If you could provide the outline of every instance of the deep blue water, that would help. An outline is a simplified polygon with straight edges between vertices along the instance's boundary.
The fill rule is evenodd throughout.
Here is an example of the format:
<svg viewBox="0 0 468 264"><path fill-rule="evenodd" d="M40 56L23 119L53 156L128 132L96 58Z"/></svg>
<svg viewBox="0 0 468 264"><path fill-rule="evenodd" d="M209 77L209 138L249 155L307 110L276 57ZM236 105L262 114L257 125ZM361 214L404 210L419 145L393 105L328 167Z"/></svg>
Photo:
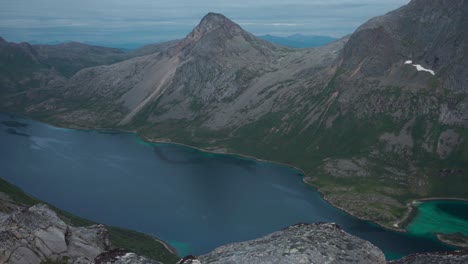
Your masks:
<svg viewBox="0 0 468 264"><path fill-rule="evenodd" d="M206 253L218 246L231 242L253 239L299 222L336 222L347 231L370 241L382 249L390 259L416 252L446 250L450 248L436 241L384 229L366 221L359 220L333 207L323 200L317 191L302 183L302 176L298 171L284 166L231 155L208 154L195 149L173 144L147 143L130 133L86 131L58 128L42 123L6 114L0 114L0 176L40 199L82 217L102 223L129 228L152 234L175 245L181 255Z"/></svg>
<svg viewBox="0 0 468 264"><path fill-rule="evenodd" d="M448 200L443 203L437 203L436 208L437 206L437 209L445 213L459 218L463 220L468 221L468 203L459 201L454 202L449 200Z"/></svg>

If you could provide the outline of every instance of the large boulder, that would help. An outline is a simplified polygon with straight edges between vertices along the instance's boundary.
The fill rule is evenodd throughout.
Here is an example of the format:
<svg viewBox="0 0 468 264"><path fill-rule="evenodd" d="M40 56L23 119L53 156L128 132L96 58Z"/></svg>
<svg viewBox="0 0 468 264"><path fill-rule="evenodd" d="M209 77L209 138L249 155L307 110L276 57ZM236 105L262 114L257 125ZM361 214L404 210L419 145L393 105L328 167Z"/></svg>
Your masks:
<svg viewBox="0 0 468 264"><path fill-rule="evenodd" d="M193 257L188 257L179 262L184 264L193 263L212 263L216 264L253 263L259 264L276 263L282 264L297 263L370 263L375 264L386 263L384 255L381 250L369 242L348 234L335 224L331 223L319 223L315 224L298 224L255 240L230 244L222 246L207 254L197 258Z"/></svg>

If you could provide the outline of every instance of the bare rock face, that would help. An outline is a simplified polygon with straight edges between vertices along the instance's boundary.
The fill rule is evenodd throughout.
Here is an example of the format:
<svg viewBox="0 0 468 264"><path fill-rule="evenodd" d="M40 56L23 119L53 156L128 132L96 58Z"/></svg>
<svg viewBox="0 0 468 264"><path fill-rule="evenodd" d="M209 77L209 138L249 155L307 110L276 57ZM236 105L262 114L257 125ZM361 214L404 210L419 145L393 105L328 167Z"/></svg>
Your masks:
<svg viewBox="0 0 468 264"><path fill-rule="evenodd" d="M46 205L41 204L26 208L12 203L4 197L0 197L0 204L5 209L7 204L14 211L8 214L4 211L0 215L0 263L9 264L37 264L47 261L63 261L68 260L68 263L79 264L89 264L93 263L100 264L114 263L119 264L158 264L159 262L142 257L128 251L119 249L112 249L107 229L102 225L96 225L84 227L75 227L68 225L59 218L55 212ZM6 196L2 192L0 195Z"/></svg>
<svg viewBox="0 0 468 264"><path fill-rule="evenodd" d="M73 227L66 224L59 218L55 212L45 205L36 205L29 208L24 208L14 212L4 218L0 226L0 263L40 263L41 261L50 260L57 261L67 257L71 263L77 262L82 263L92 263L95 257L109 248L110 244L107 230L101 225L97 225L86 227Z"/></svg>
<svg viewBox="0 0 468 264"><path fill-rule="evenodd" d="M442 263L453 264L463 264L468 263L468 251L457 251L453 252L449 252L431 253L417 254L406 257L397 261L390 261L389 264L438 264Z"/></svg>
<svg viewBox="0 0 468 264"><path fill-rule="evenodd" d="M385 258L381 250L368 242L348 234L335 224L325 223L319 223L317 224L302 224L294 225L285 229L255 240L222 246L207 254L196 258L187 258L179 262L184 264L191 263L214 263L218 264L251 263L263 264L272 263L283 263L281 264L294 263L370 263L374 264L385 263Z"/></svg>

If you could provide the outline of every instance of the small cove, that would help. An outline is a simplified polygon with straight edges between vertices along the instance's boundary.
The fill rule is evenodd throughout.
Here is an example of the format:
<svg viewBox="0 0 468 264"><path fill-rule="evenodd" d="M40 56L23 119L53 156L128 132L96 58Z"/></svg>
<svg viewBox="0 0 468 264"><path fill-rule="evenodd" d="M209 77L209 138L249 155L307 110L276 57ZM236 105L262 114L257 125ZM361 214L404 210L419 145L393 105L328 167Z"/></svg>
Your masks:
<svg viewBox="0 0 468 264"><path fill-rule="evenodd" d="M357 219L335 208L322 199L317 191L302 182L303 175L296 170L282 165L232 155L214 154L175 144L149 143L130 133L95 131L85 131L61 128L7 114L0 114L1 177L20 187L27 192L56 206L82 217L99 222L133 229L154 235L170 243L179 251L180 255L206 253L223 244L256 238L298 222L335 222L348 232L370 241L381 248L388 258L397 258L416 252L448 250L452 249L431 237L415 233L401 233L381 228L375 224Z"/></svg>
<svg viewBox="0 0 468 264"><path fill-rule="evenodd" d="M406 228L411 233L419 236L434 237L434 233L443 233L450 234L458 232L468 237L468 201L452 200L430 200L432 201L415 202L415 206L417 211L415 216Z"/></svg>

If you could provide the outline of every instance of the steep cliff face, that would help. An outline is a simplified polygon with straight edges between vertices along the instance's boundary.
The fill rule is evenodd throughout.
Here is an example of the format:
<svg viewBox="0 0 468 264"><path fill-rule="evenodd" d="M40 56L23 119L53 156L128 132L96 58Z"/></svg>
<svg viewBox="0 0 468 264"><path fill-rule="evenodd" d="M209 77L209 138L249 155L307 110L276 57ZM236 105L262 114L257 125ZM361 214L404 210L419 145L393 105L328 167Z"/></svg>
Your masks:
<svg viewBox="0 0 468 264"><path fill-rule="evenodd" d="M438 79L445 88L460 92L467 92L468 88L466 63L468 58L467 48L468 40L463 32L468 25L466 18L468 11L468 3L464 1L412 1L406 6L382 16L374 18L357 29L344 49L343 68L353 72L356 78L360 76L369 77L385 76L390 77L397 77L402 81L408 81L408 76L394 76L395 74L411 70L410 66L405 66L402 61L411 60L415 63L432 70L437 73Z"/></svg>

